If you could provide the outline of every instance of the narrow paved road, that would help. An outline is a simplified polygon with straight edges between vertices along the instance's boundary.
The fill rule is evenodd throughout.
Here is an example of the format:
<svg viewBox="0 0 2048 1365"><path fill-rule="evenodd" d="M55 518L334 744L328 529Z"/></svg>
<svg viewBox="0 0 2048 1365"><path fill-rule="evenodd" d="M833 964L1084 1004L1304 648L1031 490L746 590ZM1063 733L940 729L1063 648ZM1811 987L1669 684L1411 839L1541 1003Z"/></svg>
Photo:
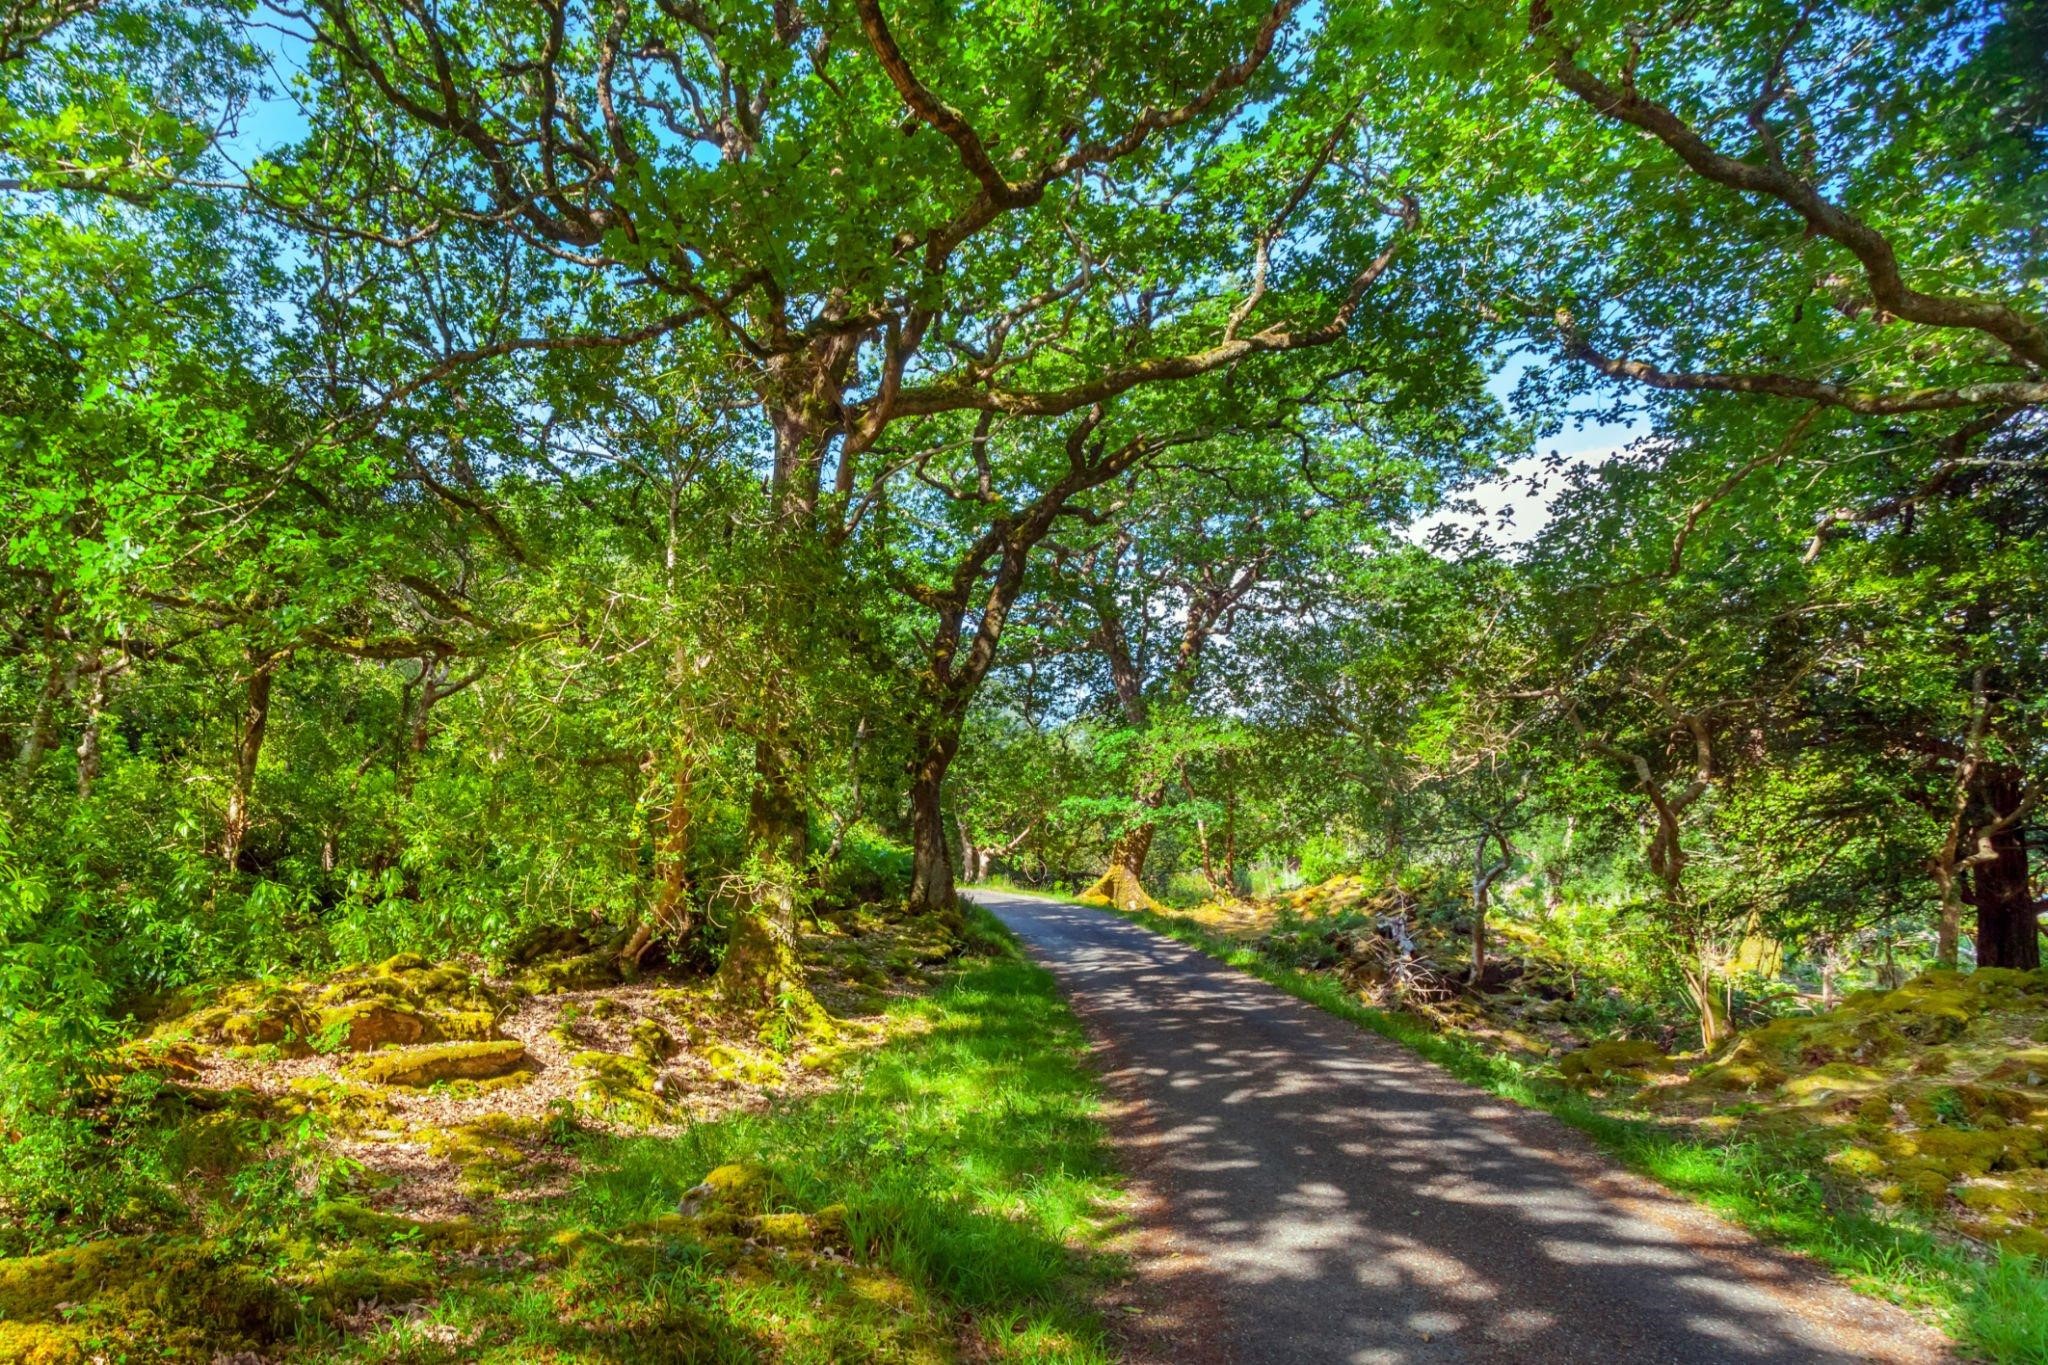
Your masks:
<svg viewBox="0 0 2048 1365"><path fill-rule="evenodd" d="M1408 1051L1107 912L1041 899L979 891L973 897L1003 920L1056 976L1098 1041L1112 1091L1131 1100L1141 1117L1118 1125L1162 1195L1170 1234L1201 1268L1223 1341L1204 1353L1239 1362L1603 1362L1924 1362L1950 1359L1941 1338L1895 1309L1852 1293L1807 1261L1772 1251L1696 1207L1614 1167L1566 1126L1466 1086Z"/></svg>

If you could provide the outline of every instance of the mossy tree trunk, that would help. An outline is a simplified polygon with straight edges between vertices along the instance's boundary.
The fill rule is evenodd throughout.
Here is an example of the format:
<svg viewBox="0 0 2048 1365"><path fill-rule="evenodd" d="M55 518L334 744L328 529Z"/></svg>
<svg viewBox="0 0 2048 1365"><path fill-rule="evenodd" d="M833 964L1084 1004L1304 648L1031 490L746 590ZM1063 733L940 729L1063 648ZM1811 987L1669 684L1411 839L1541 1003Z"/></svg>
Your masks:
<svg viewBox="0 0 2048 1365"><path fill-rule="evenodd" d="M638 964L658 937L674 947L686 942L695 928L688 873L692 822L693 766L687 741L676 745L669 803L661 814L656 834L656 885L650 919L636 928L621 955Z"/></svg>
<svg viewBox="0 0 2048 1365"><path fill-rule="evenodd" d="M913 852L912 880L908 900L908 913L958 927L959 915L955 878L944 814L944 777L958 751L959 730L942 717L940 724L921 730L915 739L913 780L910 794Z"/></svg>
<svg viewBox="0 0 2048 1365"><path fill-rule="evenodd" d="M90 653L87 667L91 678L85 701L85 714L76 751L77 763L77 792L82 801L90 798L103 768L102 745L102 728L108 704L113 667L109 665L102 650L95 648Z"/></svg>
<svg viewBox="0 0 2048 1365"><path fill-rule="evenodd" d="M1732 1036L1733 1026L1728 1007L1727 994L1718 974L1710 966L1700 945L1689 945L1687 961L1681 964L1681 971L1689 998L1699 1019L1703 1047L1711 1052Z"/></svg>
<svg viewBox="0 0 2048 1365"><path fill-rule="evenodd" d="M757 741L754 783L749 802L748 840L754 885L752 901L736 918L718 977L720 991L737 1009L779 1013L807 1023L822 1018L822 1011L808 990L796 945L797 895L809 849L808 820L780 745L766 738Z"/></svg>
<svg viewBox="0 0 2048 1365"><path fill-rule="evenodd" d="M1125 831L1112 846L1108 868L1084 893L1082 897L1102 900L1127 910L1157 910L1161 908L1143 888L1142 874L1156 831L1156 825L1149 822Z"/></svg>

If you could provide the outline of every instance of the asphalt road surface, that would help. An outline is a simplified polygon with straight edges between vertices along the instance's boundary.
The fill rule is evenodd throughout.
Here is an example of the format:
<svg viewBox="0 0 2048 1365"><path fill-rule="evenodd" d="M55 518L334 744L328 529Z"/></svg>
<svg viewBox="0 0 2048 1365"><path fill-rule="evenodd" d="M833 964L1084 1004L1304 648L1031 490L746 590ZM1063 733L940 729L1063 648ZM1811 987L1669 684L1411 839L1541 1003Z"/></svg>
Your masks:
<svg viewBox="0 0 2048 1365"><path fill-rule="evenodd" d="M1194 1267L1171 1292L1205 1297L1206 1341L1184 1340L1167 1358L1402 1365L1443 1362L1743 1363L1950 1360L1945 1340L1897 1309L1851 1292L1812 1263L1768 1248L1690 1203L1619 1169L1563 1124L1471 1088L1403 1048L1105 911L1034 897L974 892L1054 974L1091 1031L1111 1090L1131 1113L1115 1123L1119 1142L1157 1188L1178 1261Z"/></svg>

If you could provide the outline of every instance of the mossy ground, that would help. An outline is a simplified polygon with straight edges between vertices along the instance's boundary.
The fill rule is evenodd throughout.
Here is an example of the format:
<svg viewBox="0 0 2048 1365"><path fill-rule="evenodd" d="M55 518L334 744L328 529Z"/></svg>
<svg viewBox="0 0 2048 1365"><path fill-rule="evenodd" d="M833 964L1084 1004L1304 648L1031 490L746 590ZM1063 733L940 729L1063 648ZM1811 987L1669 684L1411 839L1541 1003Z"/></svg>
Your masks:
<svg viewBox="0 0 2048 1365"><path fill-rule="evenodd" d="M1969 1352L1997 1361L2048 1363L2048 1239L2048 972L1930 973L1895 990L1862 992L1826 1014L1788 1016L1749 1031L1714 1054L1669 1055L1645 1038L1601 1038L1589 1029L1613 1014L1536 990L1552 972L1528 937L1506 927L1508 950L1527 950L1521 984L1506 1000L1454 999L1404 1009L1379 980L1361 980L1345 951L1315 952L1379 895L1356 878L1341 878L1273 900L1124 913L1341 1016L1409 1045L1462 1078L1571 1122L1634 1167L1770 1239L1813 1254L1859 1287L1919 1309L1951 1331Z"/></svg>
<svg viewBox="0 0 2048 1365"><path fill-rule="evenodd" d="M1097 1249L1116 1197L1079 1030L1050 987L987 922L976 920L968 951L869 914L805 937L804 954L832 1022L830 1043L806 1028L797 1047L777 1051L758 1017L710 1028L712 1008L700 984L655 981L534 995L507 1006L501 983L470 980L496 994L500 1027L533 1010L538 1067L562 1072L560 1102L533 1114L503 1112L507 1092L417 1094L319 1070L285 1032L266 1044L197 1043L205 1051L271 1047L224 1063L203 1050L199 1080L176 1082L180 1130L200 1153L178 1195L190 1213L183 1223L0 1262L0 1362L215 1360L246 1352L266 1361L1108 1360L1111 1348L1091 1305L1112 1262ZM235 990L232 1013L319 1018L303 1003L327 983ZM209 1090L207 1078L267 1072L263 1085ZM339 1058L358 1062L438 1045L404 1043ZM194 1045L188 1014L156 1043Z"/></svg>

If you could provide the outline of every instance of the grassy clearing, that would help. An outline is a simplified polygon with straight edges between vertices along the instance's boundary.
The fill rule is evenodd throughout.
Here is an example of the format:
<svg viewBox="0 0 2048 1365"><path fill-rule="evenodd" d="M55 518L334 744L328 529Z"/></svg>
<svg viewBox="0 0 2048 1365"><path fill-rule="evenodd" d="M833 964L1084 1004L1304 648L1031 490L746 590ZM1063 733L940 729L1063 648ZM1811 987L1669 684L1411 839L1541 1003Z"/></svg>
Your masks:
<svg viewBox="0 0 2048 1365"><path fill-rule="evenodd" d="M1980 1253L1908 1224L1871 1216L1868 1198L1828 1176L1819 1146L1794 1140L1709 1142L1605 1112L1590 1098L1547 1079L1530 1065L1455 1034L1438 1031L1417 1018L1365 1006L1332 977L1296 969L1181 917L1120 909L1126 917L1414 1050L1460 1078L1513 1102L1548 1112L1580 1130L1623 1163L1774 1243L1809 1254L1861 1289L1930 1314L1970 1352L1997 1362L2048 1362L2048 1277L2032 1256Z"/></svg>
<svg viewBox="0 0 2048 1365"><path fill-rule="evenodd" d="M1118 1264L1099 1248L1117 1192L1080 1030L1044 973L1026 963L995 923L977 915L967 955L928 992L892 1004L881 1046L842 1054L829 1089L656 1136L579 1129L566 1117L553 1136L568 1183L535 1190L510 1182L488 1217L431 1224L336 1200L254 1229L245 1244L188 1237L98 1244L86 1271L0 1260L0 1360L76 1365L101 1357L136 1361L232 1358L236 1348L260 1347L263 1359L350 1362L943 1362L961 1358L1092 1363L1113 1359L1113 1346L1092 1304ZM154 1286L173 1260L192 1291L168 1304ZM678 1200L716 1172L717 1188L683 1216Z"/></svg>

